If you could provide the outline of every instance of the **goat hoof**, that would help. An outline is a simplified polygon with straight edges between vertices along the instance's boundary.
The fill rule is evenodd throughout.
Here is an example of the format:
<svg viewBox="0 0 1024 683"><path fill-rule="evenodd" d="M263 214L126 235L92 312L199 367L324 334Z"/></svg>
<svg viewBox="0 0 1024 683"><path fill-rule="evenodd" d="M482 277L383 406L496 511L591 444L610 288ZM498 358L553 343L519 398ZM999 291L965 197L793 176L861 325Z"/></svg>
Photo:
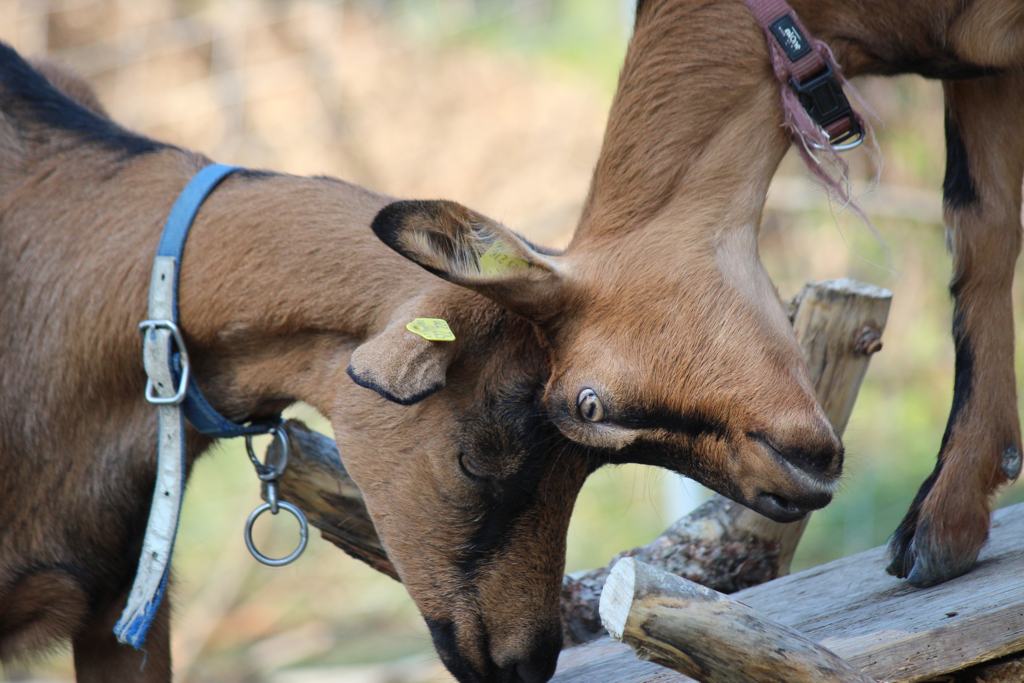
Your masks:
<svg viewBox="0 0 1024 683"><path fill-rule="evenodd" d="M910 585L921 588L935 585L957 577L969 571L975 564L979 553L988 536L989 516L987 504L973 511L962 510L960 515L947 514L950 507L938 508L944 511L943 519L935 519L913 509L897 530L890 542L889 550L891 561L886 570L889 574L906 579ZM937 529L949 530L940 534Z"/></svg>

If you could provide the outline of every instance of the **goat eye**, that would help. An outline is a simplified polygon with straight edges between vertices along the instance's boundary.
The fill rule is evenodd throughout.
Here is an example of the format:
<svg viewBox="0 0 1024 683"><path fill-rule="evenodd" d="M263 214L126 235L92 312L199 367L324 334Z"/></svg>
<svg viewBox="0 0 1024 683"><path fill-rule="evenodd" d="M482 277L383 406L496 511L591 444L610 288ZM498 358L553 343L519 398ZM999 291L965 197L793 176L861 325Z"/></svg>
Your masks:
<svg viewBox="0 0 1024 683"><path fill-rule="evenodd" d="M582 419L591 422L600 422L604 420L605 414L603 404L593 389L585 388L579 394L577 401L578 412Z"/></svg>
<svg viewBox="0 0 1024 683"><path fill-rule="evenodd" d="M479 468L472 458L465 453L460 451L458 455L458 460L459 466L464 475L470 479L476 481L482 481L486 480L490 477Z"/></svg>

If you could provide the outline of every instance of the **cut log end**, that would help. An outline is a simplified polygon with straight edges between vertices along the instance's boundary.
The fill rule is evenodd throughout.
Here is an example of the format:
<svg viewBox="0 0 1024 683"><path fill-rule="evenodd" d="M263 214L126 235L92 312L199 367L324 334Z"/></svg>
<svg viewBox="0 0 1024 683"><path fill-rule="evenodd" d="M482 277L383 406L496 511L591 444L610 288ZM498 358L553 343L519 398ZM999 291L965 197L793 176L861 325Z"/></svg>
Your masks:
<svg viewBox="0 0 1024 683"><path fill-rule="evenodd" d="M889 289L847 278L836 279L809 283L805 288L814 289L831 294L847 297L861 297L871 299L889 301L892 297L892 293Z"/></svg>
<svg viewBox="0 0 1024 683"><path fill-rule="evenodd" d="M625 558L614 565L605 583L600 597L599 610L603 626L612 637L621 641L632 606L635 589L636 574L635 570L636 562L631 558Z"/></svg>
<svg viewBox="0 0 1024 683"><path fill-rule="evenodd" d="M601 618L610 635L635 649L640 656L705 682L733 681L785 680L789 683L867 683L872 680L832 652L791 628L764 617L751 608L710 589L629 558L623 558L610 572L600 603Z"/></svg>

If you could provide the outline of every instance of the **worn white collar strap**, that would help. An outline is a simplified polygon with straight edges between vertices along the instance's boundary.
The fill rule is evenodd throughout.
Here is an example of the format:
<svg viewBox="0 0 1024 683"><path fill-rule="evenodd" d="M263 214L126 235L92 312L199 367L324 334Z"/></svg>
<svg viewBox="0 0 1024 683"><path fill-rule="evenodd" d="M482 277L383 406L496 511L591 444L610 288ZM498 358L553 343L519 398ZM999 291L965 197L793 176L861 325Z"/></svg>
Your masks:
<svg viewBox="0 0 1024 683"><path fill-rule="evenodd" d="M158 417L157 470L155 488L136 575L126 606L114 629L117 639L137 649L141 647L165 593L184 491L185 473L185 417L200 432L217 438L267 432L273 424L238 424L224 418L206 401L191 375L189 359L178 321L177 292L181 260L189 230L203 202L222 180L238 169L230 166L212 164L200 170L180 193L168 216L154 262L148 299L148 319L139 325L143 332L143 359L147 376L146 399L156 406Z"/></svg>

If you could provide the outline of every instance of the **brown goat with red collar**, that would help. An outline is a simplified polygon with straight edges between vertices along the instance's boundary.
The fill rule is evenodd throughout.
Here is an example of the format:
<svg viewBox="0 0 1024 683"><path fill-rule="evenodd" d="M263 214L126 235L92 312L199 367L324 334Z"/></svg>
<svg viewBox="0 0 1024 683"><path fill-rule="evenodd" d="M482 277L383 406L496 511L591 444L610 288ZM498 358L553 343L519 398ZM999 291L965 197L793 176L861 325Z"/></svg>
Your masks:
<svg viewBox="0 0 1024 683"><path fill-rule="evenodd" d="M1021 439L1015 387L1011 287L1021 241L1021 179L1024 174L1024 140L1017 130L1024 114L1024 4L1013 0L794 0L790 3L811 32L830 46L846 75L914 73L942 81L946 99L947 166L944 190L949 242L953 255L954 336L956 361L953 404L935 469L922 486L891 542L890 572L925 586L954 577L971 568L987 536L991 496L1000 485L1017 477L1021 468ZM648 213L675 211L680 233L689 235L707 217L720 216L719 231L752 234L763 209L766 187L791 140L780 124L779 88L759 30L743 1L642 0L602 160L620 159L609 145L647 162L642 171L618 161L599 167L591 197L604 213L613 202L649 207ZM666 131L653 137L629 136L626 131Z"/></svg>

